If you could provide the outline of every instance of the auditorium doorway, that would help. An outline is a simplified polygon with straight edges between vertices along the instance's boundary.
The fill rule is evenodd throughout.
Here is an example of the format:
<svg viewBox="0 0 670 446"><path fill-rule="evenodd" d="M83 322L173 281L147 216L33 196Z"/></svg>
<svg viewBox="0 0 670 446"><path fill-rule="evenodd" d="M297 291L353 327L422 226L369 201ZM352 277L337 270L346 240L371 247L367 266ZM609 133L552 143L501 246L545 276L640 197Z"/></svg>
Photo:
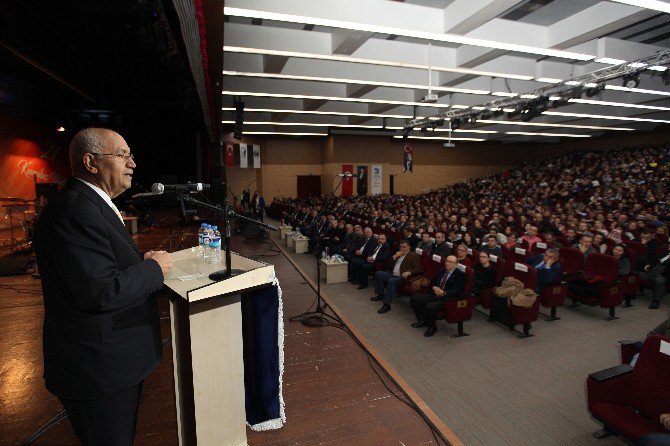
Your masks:
<svg viewBox="0 0 670 446"><path fill-rule="evenodd" d="M390 175L389 189L389 193L390 195L394 195L394 175Z"/></svg>
<svg viewBox="0 0 670 446"><path fill-rule="evenodd" d="M302 199L319 196L321 195L321 175L298 175L297 178L297 198Z"/></svg>

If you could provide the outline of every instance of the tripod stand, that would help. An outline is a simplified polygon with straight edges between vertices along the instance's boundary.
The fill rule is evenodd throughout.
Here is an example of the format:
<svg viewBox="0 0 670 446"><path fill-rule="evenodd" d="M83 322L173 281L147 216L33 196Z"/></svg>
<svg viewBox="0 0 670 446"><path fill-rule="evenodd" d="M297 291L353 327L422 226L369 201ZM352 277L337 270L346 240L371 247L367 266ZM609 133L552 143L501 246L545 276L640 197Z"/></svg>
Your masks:
<svg viewBox="0 0 670 446"><path fill-rule="evenodd" d="M319 256L322 250L322 238L319 233L317 223L323 213L323 209L314 219L311 223L310 228L314 230L315 238L315 244L313 252L316 262L316 277L317 281L316 290L316 310L308 310L298 315L290 317L288 321L300 320L305 326L326 326L333 322L339 325L344 325L343 321L336 316L332 316L325 313L328 306L322 299L320 291L321 287L321 269L320 264L321 260Z"/></svg>

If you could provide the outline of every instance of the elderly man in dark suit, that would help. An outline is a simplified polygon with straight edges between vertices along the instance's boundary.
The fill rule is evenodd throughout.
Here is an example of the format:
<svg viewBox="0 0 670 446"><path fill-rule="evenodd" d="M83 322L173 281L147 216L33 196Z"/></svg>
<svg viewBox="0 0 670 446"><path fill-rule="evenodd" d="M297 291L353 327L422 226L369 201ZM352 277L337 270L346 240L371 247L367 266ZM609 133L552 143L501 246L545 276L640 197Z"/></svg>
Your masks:
<svg viewBox="0 0 670 446"><path fill-rule="evenodd" d="M44 376L47 389L61 400L79 440L85 445L132 445L143 380L156 368L162 357L162 353L157 306L152 293L162 287L164 278L172 268L171 255L163 251L151 251L142 255L124 225L121 214L111 200L130 187L136 165L127 143L119 134L107 129L89 128L76 134L70 146L69 153L73 177L56 197L49 202L39 219L34 240L43 289L45 311L43 336Z"/></svg>
<svg viewBox="0 0 670 446"><path fill-rule="evenodd" d="M399 251L386 261L386 270L378 271L375 274L375 292L378 294L370 299L376 301L383 300L383 305L378 311L379 315L385 313L391 310L391 301L395 294L397 287L401 286L405 278L415 274L421 273L422 269L419 255L410 251L410 246L408 241L404 239L399 241Z"/></svg>
<svg viewBox="0 0 670 446"><path fill-rule="evenodd" d="M431 279L432 294L418 294L411 297L411 304L416 316L417 322L413 323L411 327L427 327L424 336L429 337L434 335L437 331L436 324L436 320L437 312L444 307L444 302L449 299L457 299L463 297L466 279L465 274L461 270L457 268L458 260L455 256L451 255L445 259L445 268L441 269L435 277Z"/></svg>

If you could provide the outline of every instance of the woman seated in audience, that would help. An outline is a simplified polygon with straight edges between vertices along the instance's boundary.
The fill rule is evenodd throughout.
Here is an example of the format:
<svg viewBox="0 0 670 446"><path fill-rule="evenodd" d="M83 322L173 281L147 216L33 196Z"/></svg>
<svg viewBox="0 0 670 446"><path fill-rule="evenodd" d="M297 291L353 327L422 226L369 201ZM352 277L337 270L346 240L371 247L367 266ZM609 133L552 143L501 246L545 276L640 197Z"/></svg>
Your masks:
<svg viewBox="0 0 670 446"><path fill-rule="evenodd" d="M474 277L472 291L472 296L478 296L481 290L485 288L489 288L495 286L496 272L495 264L491 262L490 255L485 252L479 252L479 263L476 264L474 268Z"/></svg>
<svg viewBox="0 0 670 446"><path fill-rule="evenodd" d="M614 246L612 251L612 255L618 260L618 275L621 276L627 275L631 271L631 266L630 261L627 255L627 248L625 244L621 244L621 243Z"/></svg>
<svg viewBox="0 0 670 446"><path fill-rule="evenodd" d="M461 243L465 244L468 248L477 248L477 245L474 238L472 234L468 231L463 234L462 238Z"/></svg>
<svg viewBox="0 0 670 446"><path fill-rule="evenodd" d="M604 238L605 238L603 234L599 232L596 232L593 237L593 241L592 246L595 251L599 253L604 254L607 250L608 247L606 243L604 243Z"/></svg>
<svg viewBox="0 0 670 446"><path fill-rule="evenodd" d="M468 248L465 244L461 243L459 243L456 251L456 255L459 264L462 264L470 268L474 267L473 266L472 261L467 256L468 252Z"/></svg>

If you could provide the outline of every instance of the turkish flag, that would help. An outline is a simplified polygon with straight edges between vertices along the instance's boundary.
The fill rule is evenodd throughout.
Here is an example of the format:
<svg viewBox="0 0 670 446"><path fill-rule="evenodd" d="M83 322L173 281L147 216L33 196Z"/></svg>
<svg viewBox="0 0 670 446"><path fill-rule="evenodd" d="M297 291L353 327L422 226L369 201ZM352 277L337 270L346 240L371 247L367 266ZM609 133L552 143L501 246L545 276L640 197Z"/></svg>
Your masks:
<svg viewBox="0 0 670 446"><path fill-rule="evenodd" d="M345 176L342 181L342 190L341 195L345 197L351 196L353 193L353 176ZM342 174L353 174L353 165L342 165Z"/></svg>
<svg viewBox="0 0 670 446"><path fill-rule="evenodd" d="M225 148L226 152L225 165L229 167L234 166L234 144L231 142L226 142L226 146Z"/></svg>

